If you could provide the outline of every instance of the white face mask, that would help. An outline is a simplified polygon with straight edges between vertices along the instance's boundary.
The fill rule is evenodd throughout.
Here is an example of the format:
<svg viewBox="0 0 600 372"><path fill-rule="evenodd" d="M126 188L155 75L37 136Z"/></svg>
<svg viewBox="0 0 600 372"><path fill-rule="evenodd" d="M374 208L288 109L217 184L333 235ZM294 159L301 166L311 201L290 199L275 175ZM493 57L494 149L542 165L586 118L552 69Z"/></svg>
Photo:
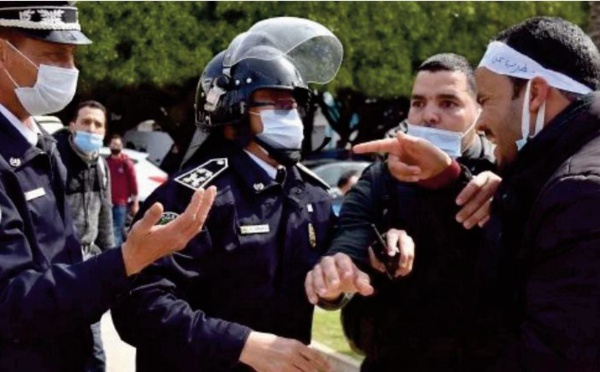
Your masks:
<svg viewBox="0 0 600 372"><path fill-rule="evenodd" d="M467 133L473 128L477 120L476 118L469 128L464 132L457 132L446 130L411 124L406 121L407 127L407 134L427 140L453 158L459 158L462 154L462 140Z"/></svg>
<svg viewBox="0 0 600 372"><path fill-rule="evenodd" d="M516 141L517 150L520 151L527 142L530 139L534 138L543 128L545 116L546 103L545 101L539 109L537 114L535 127L534 131L530 136L530 116L529 107L531 84L531 80L529 80L526 87L522 111L521 130L522 138Z"/></svg>
<svg viewBox="0 0 600 372"><path fill-rule="evenodd" d="M276 149L300 149L304 138L303 132L304 128L297 109L284 111L274 110L263 110L258 113L251 113L255 115L260 115L264 131L256 136Z"/></svg>
<svg viewBox="0 0 600 372"><path fill-rule="evenodd" d="M15 92L19 100L27 112L31 115L44 115L60 111L70 103L76 92L78 76L79 71L76 69L68 69L42 64L38 67L26 56L10 43L6 42L10 46L22 56L38 70L37 78L34 87L19 87L18 85L5 68L5 72L16 87Z"/></svg>

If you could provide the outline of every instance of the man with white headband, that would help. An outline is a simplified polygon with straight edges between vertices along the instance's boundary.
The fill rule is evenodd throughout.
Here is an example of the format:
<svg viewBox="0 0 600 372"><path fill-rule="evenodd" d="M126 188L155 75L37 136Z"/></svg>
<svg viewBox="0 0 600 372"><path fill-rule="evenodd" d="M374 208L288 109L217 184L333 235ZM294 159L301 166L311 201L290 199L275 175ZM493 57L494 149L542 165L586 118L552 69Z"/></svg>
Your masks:
<svg viewBox="0 0 600 372"><path fill-rule="evenodd" d="M457 209L452 193L430 189L429 185L395 181L388 171L385 163L379 162L368 168L345 197L336 231L327 253L308 275L305 286L309 297L314 304L320 298L333 299L345 292L358 292L342 311L344 330L350 341L366 355L361 368L362 372L423 371L439 370L450 371L478 371L498 353L497 342L479 330L483 325L488 331L497 321L491 316L474 317L475 289L475 259L484 242L483 230L479 229L467 230L453 220ZM413 84L408 119L408 133L434 142L475 174L494 169L493 146L473 129L480 108L476 101L477 91L473 69L464 57L451 53L442 53L430 57L419 66ZM398 269L379 272L382 263L373 260L376 236L373 226L386 235L387 250L398 263ZM375 293L367 293L355 282L359 269L369 274ZM416 265L411 273L414 255Z"/></svg>
<svg viewBox="0 0 600 372"><path fill-rule="evenodd" d="M481 285L506 313L516 333L504 356L494 368L499 371L595 371L600 369L600 241L598 233L600 229L600 134L598 127L600 112L600 95L591 92L600 86L600 54L591 40L579 27L559 18L535 17L501 32L490 45L476 73L479 92L478 97L483 109L477 125L497 145L495 153L504 177L499 186L489 179L476 179L459 194L457 202L469 206L458 215L459 222L471 218L485 222L486 202L495 189L490 221L486 226L490 244L481 253ZM417 178L435 178L441 187L454 184L462 169L440 150L425 142L400 135L395 139L362 145L357 151L388 151L400 156L394 172L396 177L403 178L410 173Z"/></svg>

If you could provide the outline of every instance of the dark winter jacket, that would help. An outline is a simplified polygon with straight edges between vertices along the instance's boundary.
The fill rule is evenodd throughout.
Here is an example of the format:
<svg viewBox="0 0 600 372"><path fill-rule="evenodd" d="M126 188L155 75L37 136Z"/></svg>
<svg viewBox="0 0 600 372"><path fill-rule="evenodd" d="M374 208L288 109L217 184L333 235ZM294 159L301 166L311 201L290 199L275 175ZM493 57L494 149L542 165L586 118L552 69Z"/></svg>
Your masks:
<svg viewBox="0 0 600 372"><path fill-rule="evenodd" d="M534 139L529 141L503 175L503 181L494 198L492 218L489 224L489 243L482 261L482 278L510 316L517 336L502 363L495 369L502 371L600 371L600 94L594 93L572 104L551 121Z"/></svg>
<svg viewBox="0 0 600 372"><path fill-rule="evenodd" d="M84 258L90 257L113 247L114 243L110 186L110 180L108 167L104 159L100 156L87 157L75 150L71 134L68 130L61 130L53 135L57 140L57 147L67 171L66 190L67 198L75 224L77 235L82 245Z"/></svg>
<svg viewBox="0 0 600 372"><path fill-rule="evenodd" d="M362 371L480 371L481 367L498 353L499 344L490 333L489 325L494 323L488 315L476 315L478 308L475 281L477 256L484 242L483 232L478 227L467 231L454 218L459 209L455 203L456 192L462 185L457 185L456 189L428 190L416 184L397 182L389 173L384 163L377 163L366 170L358 182L346 196L341 210L339 226L328 254L346 253L364 270L370 271L376 293L370 297L355 296L343 310L345 330L357 347L367 354ZM370 224L375 224L382 233L393 227L405 230L415 243L415 259L413 271L409 276L391 281L386 276L369 270L367 248L376 239ZM467 171L474 174L494 169L492 147L483 137L477 137L476 141L460 160Z"/></svg>

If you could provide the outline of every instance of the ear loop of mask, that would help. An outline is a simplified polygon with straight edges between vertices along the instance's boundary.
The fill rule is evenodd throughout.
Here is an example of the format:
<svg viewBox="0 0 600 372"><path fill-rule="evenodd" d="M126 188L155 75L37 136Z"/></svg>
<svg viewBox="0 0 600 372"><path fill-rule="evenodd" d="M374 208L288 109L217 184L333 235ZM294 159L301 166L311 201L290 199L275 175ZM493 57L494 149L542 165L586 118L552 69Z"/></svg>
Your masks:
<svg viewBox="0 0 600 372"><path fill-rule="evenodd" d="M531 80L529 80L526 87L522 111L522 117L521 126L522 138L516 141L517 149L520 150L526 143L530 139L534 138L543 129L545 114L546 102L544 101L540 107L537 114L536 121L533 134L529 135L530 131L530 116L529 107L531 84Z"/></svg>
<svg viewBox="0 0 600 372"><path fill-rule="evenodd" d="M4 39L3 41L24 58L31 64L39 71L39 67L32 61L20 51L10 42L8 40ZM8 77L15 86L15 87L20 88L20 87L16 82L14 79L7 70L8 69L4 68L3 69Z"/></svg>

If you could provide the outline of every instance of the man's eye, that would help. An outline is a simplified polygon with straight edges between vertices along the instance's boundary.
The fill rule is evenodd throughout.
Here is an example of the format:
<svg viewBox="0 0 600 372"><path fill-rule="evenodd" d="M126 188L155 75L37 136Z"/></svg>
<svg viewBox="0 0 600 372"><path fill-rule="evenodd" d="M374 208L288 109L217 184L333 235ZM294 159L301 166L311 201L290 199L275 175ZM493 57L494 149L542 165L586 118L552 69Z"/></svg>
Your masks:
<svg viewBox="0 0 600 372"><path fill-rule="evenodd" d="M451 101L444 101L439 105L443 108L453 108L458 106L455 102Z"/></svg>
<svg viewBox="0 0 600 372"><path fill-rule="evenodd" d="M411 107L417 108L421 108L424 107L424 103L421 101L412 101L411 103Z"/></svg>

